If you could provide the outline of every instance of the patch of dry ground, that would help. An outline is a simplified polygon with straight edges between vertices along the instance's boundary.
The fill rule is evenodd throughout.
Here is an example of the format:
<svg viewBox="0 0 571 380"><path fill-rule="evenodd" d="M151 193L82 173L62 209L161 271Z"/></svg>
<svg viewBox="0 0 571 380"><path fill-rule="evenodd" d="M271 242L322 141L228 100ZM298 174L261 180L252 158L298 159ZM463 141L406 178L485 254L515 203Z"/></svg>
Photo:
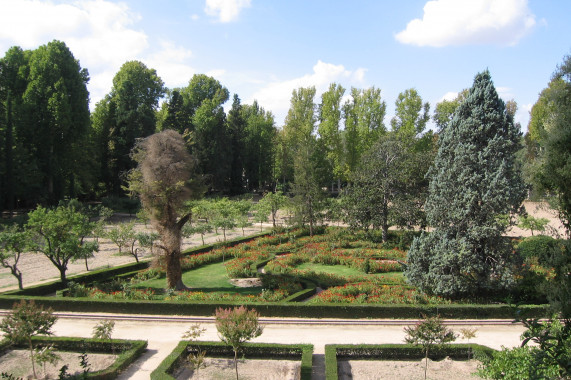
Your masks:
<svg viewBox="0 0 571 380"><path fill-rule="evenodd" d="M33 372L28 350L9 350L5 355L0 357L0 373L7 372L17 377L26 378L33 378ZM36 364L36 373L40 379L57 379L59 375L59 371L62 366L68 365L67 374L81 373L83 370L80 365L79 353L67 352L56 352L62 359L54 365L46 363L45 372L42 366ZM112 365L116 359L116 355L99 354L89 353L87 357L89 365L90 372L102 370Z"/></svg>
<svg viewBox="0 0 571 380"><path fill-rule="evenodd" d="M413 380L417 379L420 380L424 379L424 359L416 361L360 360L338 361L338 375L340 380L400 380L404 379ZM428 360L428 365L427 378L434 380L454 380L479 379L480 377L472 375L478 368L479 361L475 360L463 361L458 361L447 358L440 361Z"/></svg>
<svg viewBox="0 0 571 380"><path fill-rule="evenodd" d="M243 359L238 361L238 368L239 378L243 380L300 380L301 363L299 361L281 360L271 360ZM206 366L197 372L185 367L180 368L174 377L178 380L185 380L189 379L196 380L222 380L235 378L235 369L233 359L213 358L208 358L205 360Z"/></svg>

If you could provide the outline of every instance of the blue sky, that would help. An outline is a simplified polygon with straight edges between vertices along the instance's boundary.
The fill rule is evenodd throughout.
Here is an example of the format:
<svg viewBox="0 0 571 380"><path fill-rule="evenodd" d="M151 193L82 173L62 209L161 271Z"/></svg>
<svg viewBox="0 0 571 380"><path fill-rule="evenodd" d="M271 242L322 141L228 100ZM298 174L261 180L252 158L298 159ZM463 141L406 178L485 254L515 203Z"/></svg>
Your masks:
<svg viewBox="0 0 571 380"><path fill-rule="evenodd" d="M558 64L571 52L571 0L352 0L132 0L120 1L98 0L57 1L23 0L0 0L0 55L14 44L31 50L54 39L63 40L90 75L91 107L110 91L112 78L126 60L140 60L157 71L168 87L184 87L194 73L204 73L215 77L233 93L237 93L245 104L256 99L265 109L274 112L277 126L281 126L288 109L292 89L316 85L318 98L331 82L341 83L345 88L379 87L388 106L385 124L389 126L397 94L413 86L433 110L436 103L470 86L476 73L489 68L499 93L506 100L515 99L520 107L515 119L526 129L530 110Z"/></svg>

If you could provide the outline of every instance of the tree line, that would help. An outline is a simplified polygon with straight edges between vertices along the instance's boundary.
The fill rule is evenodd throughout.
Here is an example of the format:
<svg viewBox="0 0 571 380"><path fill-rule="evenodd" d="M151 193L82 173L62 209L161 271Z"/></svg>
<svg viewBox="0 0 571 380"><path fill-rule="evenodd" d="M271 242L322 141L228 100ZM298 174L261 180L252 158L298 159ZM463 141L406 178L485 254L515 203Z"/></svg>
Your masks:
<svg viewBox="0 0 571 380"><path fill-rule="evenodd" d="M311 159L317 169L315 180L321 185L338 189L351 181L363 156L388 130L384 123L387 105L377 88L347 90L334 82L318 101L314 87L295 89L292 95L290 109L282 129L277 127L272 113L256 103L243 104L237 94L233 94L231 107L226 114L223 105L230 100L230 92L217 80L202 74L194 75L185 88L167 89L155 70L138 61L127 61L114 76L112 90L89 112L88 73L63 42L55 40L32 50L24 50L17 46L10 48L0 60L0 210L33 207L37 204L55 204L64 198L99 199L110 196L125 196L125 173L137 166L130 153L138 140L169 128L183 134L188 151L195 159L210 192L232 195L254 190L292 190L298 153L304 153L300 159ZM413 88L400 94L396 102L396 115L390 122L392 132L424 139L427 151L431 149L432 132L424 133L430 107Z"/></svg>

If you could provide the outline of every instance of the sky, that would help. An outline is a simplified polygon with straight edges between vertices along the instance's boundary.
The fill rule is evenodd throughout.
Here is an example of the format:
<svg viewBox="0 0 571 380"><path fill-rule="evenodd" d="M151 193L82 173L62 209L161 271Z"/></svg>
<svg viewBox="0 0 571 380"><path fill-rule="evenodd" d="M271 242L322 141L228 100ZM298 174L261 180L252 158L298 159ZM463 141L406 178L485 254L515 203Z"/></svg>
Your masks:
<svg viewBox="0 0 571 380"><path fill-rule="evenodd" d="M389 127L398 93L414 87L423 99L431 104L431 113L436 104L444 99L453 99L458 92L471 86L475 75L488 68L500 96L505 100L515 99L519 107L515 118L525 132L529 119L529 112L556 68L571 51L571 0L282 0L50 0L0 0L0 57L12 46L34 49L55 39L64 41L89 74L90 109L111 90L113 77L125 61L138 60L155 70L169 88L184 87L195 73L216 77L232 94L238 94L243 104L251 104L254 100L275 115L276 126L281 127L289 108L292 91L297 88L315 86L317 90L316 104L331 82L339 83L347 89L377 87L387 104L385 123Z"/></svg>

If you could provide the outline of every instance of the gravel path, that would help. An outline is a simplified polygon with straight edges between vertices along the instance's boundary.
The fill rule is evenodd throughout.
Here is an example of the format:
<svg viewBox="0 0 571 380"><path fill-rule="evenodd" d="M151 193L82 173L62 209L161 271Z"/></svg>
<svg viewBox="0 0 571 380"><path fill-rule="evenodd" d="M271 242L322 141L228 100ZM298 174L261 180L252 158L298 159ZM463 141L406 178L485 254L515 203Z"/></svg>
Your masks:
<svg viewBox="0 0 571 380"><path fill-rule="evenodd" d="M341 320L329 319L304 321L287 318L262 318L266 322L263 334L252 342L279 343L285 344L306 343L314 345L314 363L324 365L324 345L329 344L361 344L403 343L405 334L402 327L416 322L412 320ZM134 380L149 379L150 374L181 340L181 336L196 320L191 317L167 317L147 316L149 320L135 320L133 315L125 315L126 319L117 319L112 337L122 339L148 339L148 351L130 367L128 371L120 375L119 380L130 379ZM503 346L512 347L520 344L520 335L526 329L520 324L513 324L509 321L496 320L487 325L485 321L470 320L448 321L444 322L457 332L461 327L470 326L477 329L477 336L469 341L498 349ZM122 316L107 314L98 314L93 319L87 314L76 313L74 318L60 317L53 329L56 336L90 337L95 324L102 319L114 319ZM201 324L206 330L200 340L211 341L219 341L213 318L200 318ZM314 380L324 379L324 369L314 366ZM467 342L460 339L456 343Z"/></svg>

